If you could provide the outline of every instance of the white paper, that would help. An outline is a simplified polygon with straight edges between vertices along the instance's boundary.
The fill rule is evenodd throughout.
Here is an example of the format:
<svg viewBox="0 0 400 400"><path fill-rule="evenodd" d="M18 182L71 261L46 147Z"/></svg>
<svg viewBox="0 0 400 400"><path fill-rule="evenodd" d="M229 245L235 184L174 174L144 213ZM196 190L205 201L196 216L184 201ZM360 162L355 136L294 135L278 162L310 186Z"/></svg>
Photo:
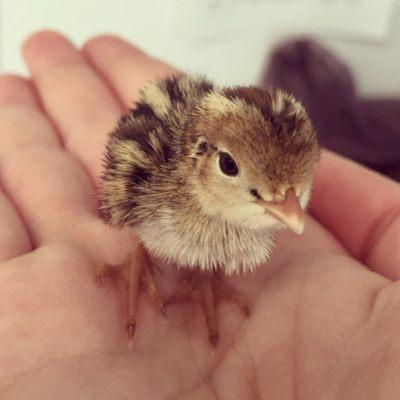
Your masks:
<svg viewBox="0 0 400 400"><path fill-rule="evenodd" d="M265 35L273 31L283 34L302 33L314 33L351 38L377 41L385 38L389 31L391 13L394 0L266 0L262 1L250 0L246 1L234 0L210 0L194 2L183 0L180 4L180 23L179 27L181 34L186 33L191 40L198 43L204 43L234 39L242 35L248 36Z"/></svg>
<svg viewBox="0 0 400 400"><path fill-rule="evenodd" d="M362 91L369 93L382 90L393 92L400 87L400 75L398 71L398 55L400 51L400 37L399 33L400 7L396 6L397 16L390 18L392 0L363 1L359 0L250 0L246 1L230 0L28 0L0 0L0 72L28 73L20 54L20 48L24 39L33 32L47 27L62 32L80 45L91 36L101 33L112 33L126 38L149 53L172 64L183 71L204 73L219 84L250 84L258 81L268 60L268 55L281 40L297 33L305 34L319 31L318 37L348 63L358 78L357 82ZM344 37L351 40L337 40L328 35ZM379 45L369 45L369 41L380 41ZM387 35L389 25L391 35Z"/></svg>

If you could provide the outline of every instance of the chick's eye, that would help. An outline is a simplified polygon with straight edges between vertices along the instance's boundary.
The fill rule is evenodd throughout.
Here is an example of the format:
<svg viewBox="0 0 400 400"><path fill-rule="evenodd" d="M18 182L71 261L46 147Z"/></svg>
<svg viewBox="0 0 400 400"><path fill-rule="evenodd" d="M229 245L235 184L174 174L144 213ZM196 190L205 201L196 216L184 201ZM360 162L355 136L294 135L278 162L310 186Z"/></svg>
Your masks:
<svg viewBox="0 0 400 400"><path fill-rule="evenodd" d="M228 153L224 152L220 152L219 155L219 166L222 172L227 175L230 176L235 176L239 173L238 167L234 160L233 159Z"/></svg>

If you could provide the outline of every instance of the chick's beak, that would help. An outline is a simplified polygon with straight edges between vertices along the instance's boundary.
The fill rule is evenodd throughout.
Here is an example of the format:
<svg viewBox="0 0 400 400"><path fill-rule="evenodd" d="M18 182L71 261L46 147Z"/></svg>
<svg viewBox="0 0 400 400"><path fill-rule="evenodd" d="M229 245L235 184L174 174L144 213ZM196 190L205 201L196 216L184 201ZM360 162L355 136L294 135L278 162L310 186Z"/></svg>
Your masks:
<svg viewBox="0 0 400 400"><path fill-rule="evenodd" d="M294 191L292 188L288 190L287 189L284 200L280 202L276 202L261 200L257 200L256 203L260 205L264 208L266 212L285 224L296 234L302 234L304 229L305 217L304 212L301 207L299 200Z"/></svg>

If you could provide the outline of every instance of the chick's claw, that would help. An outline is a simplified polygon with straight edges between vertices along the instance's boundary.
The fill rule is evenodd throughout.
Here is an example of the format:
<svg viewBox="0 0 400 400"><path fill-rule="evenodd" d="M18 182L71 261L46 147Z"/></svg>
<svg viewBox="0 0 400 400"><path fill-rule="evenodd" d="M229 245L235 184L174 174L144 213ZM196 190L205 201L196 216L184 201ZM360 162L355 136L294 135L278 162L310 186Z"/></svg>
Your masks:
<svg viewBox="0 0 400 400"><path fill-rule="evenodd" d="M136 328L136 322L134 321L129 321L127 325L128 338L129 342L129 347L131 350L133 343L133 339Z"/></svg>
<svg viewBox="0 0 400 400"><path fill-rule="evenodd" d="M209 339L212 345L216 346L219 341L219 333L216 312L216 306L220 300L224 300L232 302L236 304L242 312L245 317L249 317L250 313L248 302L245 296L222 280L217 274L209 274L198 272L193 272L186 275L179 289L164 302L166 306L180 302L193 301L201 303L205 313Z"/></svg>

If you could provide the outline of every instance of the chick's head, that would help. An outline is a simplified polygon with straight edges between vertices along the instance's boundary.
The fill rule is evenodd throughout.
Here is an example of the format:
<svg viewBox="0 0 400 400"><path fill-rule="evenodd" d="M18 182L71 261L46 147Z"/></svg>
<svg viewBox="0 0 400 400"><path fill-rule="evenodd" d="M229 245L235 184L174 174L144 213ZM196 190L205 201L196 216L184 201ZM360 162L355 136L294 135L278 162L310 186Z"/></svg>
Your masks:
<svg viewBox="0 0 400 400"><path fill-rule="evenodd" d="M290 95L280 90L274 89L267 91L254 87L240 87L210 93L203 99L192 120L191 130L196 133L190 153L194 163L191 185L194 196L198 199L204 213L220 218L228 222L254 229L267 229L285 226L297 233L302 233L304 224L304 210L309 200L314 170L319 157L319 148L314 130L305 110L300 103Z"/></svg>

